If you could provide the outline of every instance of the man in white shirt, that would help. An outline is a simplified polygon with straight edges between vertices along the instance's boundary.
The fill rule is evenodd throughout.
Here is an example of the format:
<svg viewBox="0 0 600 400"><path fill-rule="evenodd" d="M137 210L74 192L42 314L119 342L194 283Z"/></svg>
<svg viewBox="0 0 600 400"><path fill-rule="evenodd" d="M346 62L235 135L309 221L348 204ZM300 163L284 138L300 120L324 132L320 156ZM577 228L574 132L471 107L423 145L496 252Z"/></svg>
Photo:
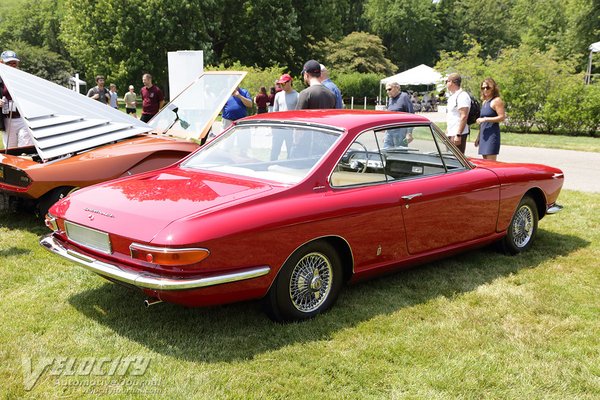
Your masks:
<svg viewBox="0 0 600 400"><path fill-rule="evenodd" d="M447 105L447 127L446 134L449 138L464 155L467 140L469 133L469 128L467 121L471 102L469 94L461 89L461 79L460 75L456 73L452 73L447 77L446 86L450 95Z"/></svg>
<svg viewBox="0 0 600 400"><path fill-rule="evenodd" d="M0 118L4 118L4 123L3 144L5 149L16 147L23 147L33 145L33 140L29 128L20 114L14 102L10 93L3 83L0 87L0 107L2 111ZM0 56L0 63L20 70L20 60L14 51L6 50Z"/></svg>

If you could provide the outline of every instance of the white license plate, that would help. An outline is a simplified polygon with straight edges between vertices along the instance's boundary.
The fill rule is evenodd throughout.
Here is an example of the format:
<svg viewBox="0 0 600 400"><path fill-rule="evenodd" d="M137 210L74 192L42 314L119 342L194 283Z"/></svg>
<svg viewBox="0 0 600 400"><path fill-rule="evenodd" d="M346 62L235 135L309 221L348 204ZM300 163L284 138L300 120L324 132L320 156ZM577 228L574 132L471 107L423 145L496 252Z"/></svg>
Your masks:
<svg viewBox="0 0 600 400"><path fill-rule="evenodd" d="M64 222L68 238L76 243L108 254L112 253L111 243L107 233L86 227L67 221Z"/></svg>

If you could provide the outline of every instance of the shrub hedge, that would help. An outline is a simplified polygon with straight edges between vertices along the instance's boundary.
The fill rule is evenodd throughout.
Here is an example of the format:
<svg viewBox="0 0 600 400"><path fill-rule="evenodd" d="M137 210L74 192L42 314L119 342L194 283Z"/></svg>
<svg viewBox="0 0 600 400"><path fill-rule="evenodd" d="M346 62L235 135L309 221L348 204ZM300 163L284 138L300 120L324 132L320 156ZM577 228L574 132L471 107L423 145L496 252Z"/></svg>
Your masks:
<svg viewBox="0 0 600 400"><path fill-rule="evenodd" d="M500 86L502 99L506 102L507 118L503 125L506 130L517 132L528 132L533 131L554 134L600 136L600 83L585 86L582 74L575 74L572 67L564 61L558 61L551 52L542 53L526 47L504 50L498 58L483 60L477 56L477 48L465 54L443 54L442 59L436 67L446 73L457 71L463 76L463 87L477 96L480 82L486 77L492 76ZM383 76L373 73L337 73L333 71L332 78L341 91L348 105L350 97L355 97L355 102L362 103L362 98L367 97L369 104L373 104L380 93L379 83ZM248 72L243 84L254 97L260 86L270 87L281 74L287 72L283 67L276 66L264 69L236 64L229 67L207 67L207 69L223 69L244 70ZM294 88L300 92L306 87L298 75L294 80Z"/></svg>

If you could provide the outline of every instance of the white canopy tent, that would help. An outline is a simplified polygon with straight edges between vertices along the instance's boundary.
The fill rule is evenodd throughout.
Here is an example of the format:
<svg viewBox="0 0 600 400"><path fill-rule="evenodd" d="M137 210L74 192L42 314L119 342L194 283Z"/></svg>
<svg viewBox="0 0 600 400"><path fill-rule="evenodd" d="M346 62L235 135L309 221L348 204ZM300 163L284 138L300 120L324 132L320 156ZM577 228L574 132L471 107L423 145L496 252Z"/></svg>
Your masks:
<svg viewBox="0 0 600 400"><path fill-rule="evenodd" d="M598 52L600 52L600 42L595 42L589 46L590 53L589 57L589 61L585 77L585 83L590 85L591 81L591 75L592 63L593 53Z"/></svg>
<svg viewBox="0 0 600 400"><path fill-rule="evenodd" d="M381 91L382 85L386 85L387 83L396 82L402 85L436 85L436 86L442 82L443 78L442 74L441 74L432 68L424 64L420 65L392 76L380 80L380 99L381 97Z"/></svg>
<svg viewBox="0 0 600 400"><path fill-rule="evenodd" d="M396 82L402 85L435 85L442 80L442 75L430 67L424 64L420 65L392 76L383 79L379 82L384 85L390 82Z"/></svg>

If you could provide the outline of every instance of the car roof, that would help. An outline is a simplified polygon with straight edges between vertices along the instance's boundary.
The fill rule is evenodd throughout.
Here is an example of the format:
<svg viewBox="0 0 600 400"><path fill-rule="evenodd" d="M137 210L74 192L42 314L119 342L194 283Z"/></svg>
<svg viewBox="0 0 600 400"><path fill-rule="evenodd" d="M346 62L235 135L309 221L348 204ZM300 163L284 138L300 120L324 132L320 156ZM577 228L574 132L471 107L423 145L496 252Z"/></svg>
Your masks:
<svg viewBox="0 0 600 400"><path fill-rule="evenodd" d="M315 124L341 128L348 131L356 129L362 130L371 127L393 124L411 123L428 124L431 122L428 118L420 115L408 113L387 111L361 110L333 109L325 110L301 110L277 112L259 114L245 118L238 122L254 122L263 121L267 122L284 121L306 124Z"/></svg>

